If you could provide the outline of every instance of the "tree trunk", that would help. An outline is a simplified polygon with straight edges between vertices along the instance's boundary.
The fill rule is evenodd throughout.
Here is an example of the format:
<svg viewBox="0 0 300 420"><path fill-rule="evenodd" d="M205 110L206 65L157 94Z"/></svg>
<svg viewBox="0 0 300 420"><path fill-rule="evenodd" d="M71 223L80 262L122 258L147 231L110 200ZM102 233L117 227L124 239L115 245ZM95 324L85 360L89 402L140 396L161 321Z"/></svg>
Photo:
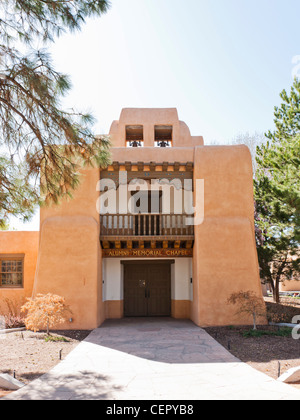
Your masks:
<svg viewBox="0 0 300 420"><path fill-rule="evenodd" d="M279 288L277 284L277 283L276 279L275 281L272 280L271 286L272 290L273 298L274 303L280 303Z"/></svg>
<svg viewBox="0 0 300 420"><path fill-rule="evenodd" d="M277 272L277 274L275 280L275 302L279 304L280 302L280 284L281 278L285 268L287 261L287 259L285 259L280 266Z"/></svg>
<svg viewBox="0 0 300 420"><path fill-rule="evenodd" d="M274 293L274 302L278 304L280 303L280 296L279 287L280 283L276 280L276 285Z"/></svg>
<svg viewBox="0 0 300 420"><path fill-rule="evenodd" d="M280 303L280 296L279 289L280 283L276 278L275 294L274 302L276 303Z"/></svg>
<svg viewBox="0 0 300 420"><path fill-rule="evenodd" d="M253 319L254 325L253 330L256 331L257 330L256 319L256 312L254 312L253 315Z"/></svg>

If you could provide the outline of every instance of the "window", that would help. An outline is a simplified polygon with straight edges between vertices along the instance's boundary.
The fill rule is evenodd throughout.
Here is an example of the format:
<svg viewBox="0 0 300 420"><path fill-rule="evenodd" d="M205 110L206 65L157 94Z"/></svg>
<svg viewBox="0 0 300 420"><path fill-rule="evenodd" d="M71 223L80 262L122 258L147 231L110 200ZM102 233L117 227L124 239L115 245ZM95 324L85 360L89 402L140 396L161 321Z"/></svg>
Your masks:
<svg viewBox="0 0 300 420"><path fill-rule="evenodd" d="M162 213L162 191L156 190L151 191L140 191L131 193L132 199L131 204L132 202L131 211L134 214L158 214Z"/></svg>
<svg viewBox="0 0 300 420"><path fill-rule="evenodd" d="M158 147L170 147L172 146L173 134L173 127L171 126L155 126L155 146Z"/></svg>
<svg viewBox="0 0 300 420"><path fill-rule="evenodd" d="M143 147L144 138L143 131L143 126L127 126L126 129L126 142L128 147Z"/></svg>
<svg viewBox="0 0 300 420"><path fill-rule="evenodd" d="M0 287L8 287L15 288L23 286L24 262L24 257L11 257L7 256L1 257L0 255Z"/></svg>

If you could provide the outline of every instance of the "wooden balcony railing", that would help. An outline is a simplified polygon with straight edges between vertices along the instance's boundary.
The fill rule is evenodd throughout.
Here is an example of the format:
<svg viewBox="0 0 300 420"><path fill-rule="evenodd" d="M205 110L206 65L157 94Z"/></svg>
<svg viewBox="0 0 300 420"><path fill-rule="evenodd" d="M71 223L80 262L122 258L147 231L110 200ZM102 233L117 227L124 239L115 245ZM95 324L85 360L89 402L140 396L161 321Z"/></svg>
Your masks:
<svg viewBox="0 0 300 420"><path fill-rule="evenodd" d="M103 237L148 237L169 237L192 236L194 235L194 227L187 224L187 219L192 217L184 214L176 215L152 214L122 215L119 214L115 215L100 215L101 235Z"/></svg>

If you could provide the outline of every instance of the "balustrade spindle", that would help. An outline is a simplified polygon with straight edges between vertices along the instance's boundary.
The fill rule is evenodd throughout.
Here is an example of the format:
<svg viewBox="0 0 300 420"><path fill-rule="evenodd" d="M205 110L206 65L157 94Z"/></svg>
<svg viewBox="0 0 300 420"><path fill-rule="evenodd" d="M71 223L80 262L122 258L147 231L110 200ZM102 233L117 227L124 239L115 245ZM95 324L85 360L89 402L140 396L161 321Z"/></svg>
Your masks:
<svg viewBox="0 0 300 420"><path fill-rule="evenodd" d="M193 225L187 223L189 216L185 215L171 214L173 215L159 214L144 214L128 215L121 214L117 215L100 215L100 234L103 236L177 236L194 236L194 229Z"/></svg>

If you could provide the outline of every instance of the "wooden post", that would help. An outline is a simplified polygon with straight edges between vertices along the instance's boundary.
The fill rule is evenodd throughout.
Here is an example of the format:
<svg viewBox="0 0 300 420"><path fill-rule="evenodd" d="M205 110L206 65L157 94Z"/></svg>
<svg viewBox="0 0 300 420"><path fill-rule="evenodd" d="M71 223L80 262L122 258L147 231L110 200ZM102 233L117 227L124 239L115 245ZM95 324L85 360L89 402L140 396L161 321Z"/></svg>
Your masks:
<svg viewBox="0 0 300 420"><path fill-rule="evenodd" d="M141 215L140 214L136 217L138 217L138 236L141 236Z"/></svg>

